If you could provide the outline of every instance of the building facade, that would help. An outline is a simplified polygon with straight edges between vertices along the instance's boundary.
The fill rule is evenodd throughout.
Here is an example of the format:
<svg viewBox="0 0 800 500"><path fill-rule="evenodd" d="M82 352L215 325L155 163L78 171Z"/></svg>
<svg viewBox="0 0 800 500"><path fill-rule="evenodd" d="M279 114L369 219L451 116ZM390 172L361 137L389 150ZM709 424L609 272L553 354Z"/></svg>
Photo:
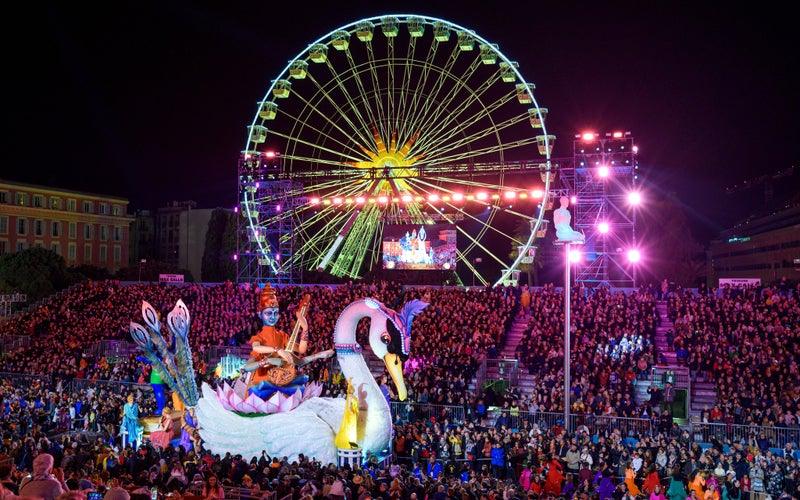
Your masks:
<svg viewBox="0 0 800 500"><path fill-rule="evenodd" d="M129 201L124 198L76 191L0 179L0 254L12 253L31 248L40 247L50 249L64 258L68 266L88 265L104 268L113 273L129 265L130 220L127 215Z"/></svg>
<svg viewBox="0 0 800 500"><path fill-rule="evenodd" d="M770 285L785 277L792 283L800 282L800 203L786 208L773 214L751 220L723 233L720 240L712 242L708 251L708 273L710 286L717 286L720 278L741 278L760 279L763 285Z"/></svg>

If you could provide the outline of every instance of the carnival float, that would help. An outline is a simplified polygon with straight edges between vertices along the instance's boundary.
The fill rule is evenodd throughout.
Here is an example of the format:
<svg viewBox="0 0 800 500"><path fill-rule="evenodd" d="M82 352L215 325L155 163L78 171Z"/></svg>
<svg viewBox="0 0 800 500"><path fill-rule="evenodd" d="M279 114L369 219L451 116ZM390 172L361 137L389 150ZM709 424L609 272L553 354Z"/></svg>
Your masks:
<svg viewBox="0 0 800 500"><path fill-rule="evenodd" d="M429 304L420 300L411 300L398 313L373 298L363 298L346 306L336 321L333 335L334 349L307 357L311 360L334 355L348 383L348 396L339 398L321 397L323 385L314 381L286 389L280 387L265 399L248 389L246 369L233 386L225 383L215 389L205 382L198 391L189 340L190 316L187 306L180 300L166 317L167 332L163 332L157 312L147 301L142 304L143 325L131 321L130 333L140 349L167 386L184 402L201 439L203 448L220 455L228 453L248 458L260 456L263 450L273 457L287 457L289 461L297 460L300 454L325 464L357 461L372 457L383 458L391 452L392 420L389 403L381 391L364 358L364 352L356 340L356 330L360 319L369 318L369 346L373 354L383 361L395 385L398 399L404 400L406 396L402 363L408 358L411 346L411 326L413 318ZM288 349L259 363L259 368L273 366L293 373L309 360L286 355ZM297 326L288 342L296 342ZM286 377L286 385L296 382L297 378Z"/></svg>

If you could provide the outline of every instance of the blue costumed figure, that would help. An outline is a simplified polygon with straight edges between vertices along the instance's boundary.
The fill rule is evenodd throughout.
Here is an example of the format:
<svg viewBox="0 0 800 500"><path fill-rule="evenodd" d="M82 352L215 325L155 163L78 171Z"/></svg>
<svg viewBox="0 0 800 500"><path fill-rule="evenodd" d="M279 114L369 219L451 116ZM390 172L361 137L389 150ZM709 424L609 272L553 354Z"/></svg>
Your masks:
<svg viewBox="0 0 800 500"><path fill-rule="evenodd" d="M308 376L297 372L296 365L299 360L295 353L302 355L308 350L308 326L304 315L310 298L307 294L297 313L297 322L292 336L276 327L280 315L278 302L273 289L268 283L260 294L259 307L259 316L263 325L260 331L249 340L252 348L250 358L242 370L252 372L247 391L253 393L265 401L279 391L287 395L293 395L298 388L303 388L308 381ZM303 330L297 341L298 329Z"/></svg>
<svg viewBox="0 0 800 500"><path fill-rule="evenodd" d="M120 434L123 435L125 440L135 449L139 441L143 428L139 423L139 411L138 404L135 402L133 394L129 394L126 402L123 408L123 419L120 428Z"/></svg>

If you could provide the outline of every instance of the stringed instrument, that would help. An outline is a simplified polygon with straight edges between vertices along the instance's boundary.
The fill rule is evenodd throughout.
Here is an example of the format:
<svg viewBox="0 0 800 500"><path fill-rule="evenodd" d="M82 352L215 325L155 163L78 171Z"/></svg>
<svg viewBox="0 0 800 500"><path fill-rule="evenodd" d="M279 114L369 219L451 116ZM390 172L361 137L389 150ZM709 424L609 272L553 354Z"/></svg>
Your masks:
<svg viewBox="0 0 800 500"><path fill-rule="evenodd" d="M283 386L288 384L297 376L297 371L296 356L293 354L297 344L297 338L301 327L299 319L295 324L284 350L291 354L289 361L281 357L276 353L265 359L260 362L261 366L270 366L266 376L267 380L278 386ZM299 307L299 316L305 317L310 303L310 294L305 294ZM279 358L283 363L276 365L269 361L273 358Z"/></svg>

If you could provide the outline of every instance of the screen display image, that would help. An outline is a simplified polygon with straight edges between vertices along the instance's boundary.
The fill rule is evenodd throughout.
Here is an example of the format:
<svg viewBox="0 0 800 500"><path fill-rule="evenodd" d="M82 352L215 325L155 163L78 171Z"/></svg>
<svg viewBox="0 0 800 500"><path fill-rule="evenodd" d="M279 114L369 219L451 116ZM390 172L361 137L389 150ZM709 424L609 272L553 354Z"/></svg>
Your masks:
<svg viewBox="0 0 800 500"><path fill-rule="evenodd" d="M384 269L395 270L454 270L456 266L457 254L457 231L455 226L451 224L394 224L384 226L382 241L382 260Z"/></svg>

